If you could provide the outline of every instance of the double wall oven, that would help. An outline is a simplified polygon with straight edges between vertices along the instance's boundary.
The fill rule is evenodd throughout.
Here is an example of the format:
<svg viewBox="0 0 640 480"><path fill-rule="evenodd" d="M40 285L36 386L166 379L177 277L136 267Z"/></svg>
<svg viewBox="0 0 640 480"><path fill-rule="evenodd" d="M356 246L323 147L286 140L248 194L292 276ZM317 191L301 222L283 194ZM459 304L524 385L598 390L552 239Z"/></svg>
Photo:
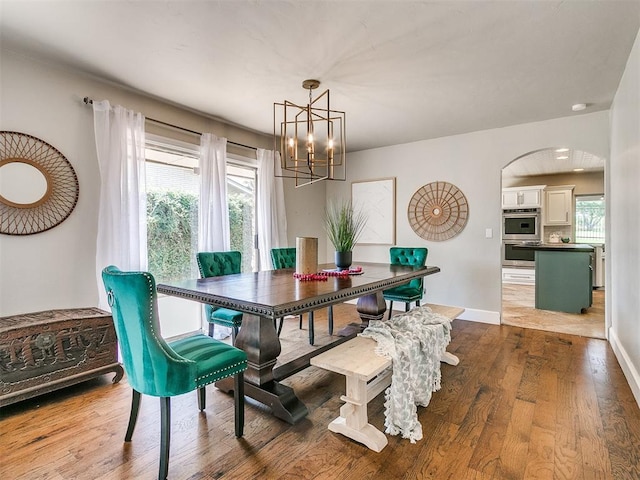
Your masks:
<svg viewBox="0 0 640 480"><path fill-rule="evenodd" d="M539 244L541 240L541 216L540 209L536 208L529 208L527 209L507 209L503 210L502 219L502 264L506 267L532 267L535 265L534 256L535 252L532 250L525 250L513 248L517 244Z"/></svg>

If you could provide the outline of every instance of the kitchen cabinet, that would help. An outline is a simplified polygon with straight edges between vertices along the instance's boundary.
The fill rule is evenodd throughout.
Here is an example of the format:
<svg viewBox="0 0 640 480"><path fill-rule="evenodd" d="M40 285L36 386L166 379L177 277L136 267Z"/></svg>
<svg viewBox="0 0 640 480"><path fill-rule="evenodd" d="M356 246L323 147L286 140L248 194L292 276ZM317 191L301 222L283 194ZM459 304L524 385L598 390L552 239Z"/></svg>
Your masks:
<svg viewBox="0 0 640 480"><path fill-rule="evenodd" d="M527 208L540 208L542 205L542 196L545 186L541 185L539 186L529 186L504 188L502 191L502 209Z"/></svg>
<svg viewBox="0 0 640 480"><path fill-rule="evenodd" d="M535 285L535 269L531 268L511 268L503 267L502 270L502 283L509 284Z"/></svg>
<svg viewBox="0 0 640 480"><path fill-rule="evenodd" d="M545 200L544 203L544 225L571 225L573 222L573 192L574 186L556 186L552 187L546 187L544 191Z"/></svg>

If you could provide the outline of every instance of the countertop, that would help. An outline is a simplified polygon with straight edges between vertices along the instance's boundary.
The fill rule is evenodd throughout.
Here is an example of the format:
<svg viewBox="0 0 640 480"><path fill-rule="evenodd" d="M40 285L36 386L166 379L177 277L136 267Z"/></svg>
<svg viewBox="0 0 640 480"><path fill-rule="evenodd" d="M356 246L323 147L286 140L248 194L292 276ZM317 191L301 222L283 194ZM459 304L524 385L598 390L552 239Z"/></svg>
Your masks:
<svg viewBox="0 0 640 480"><path fill-rule="evenodd" d="M513 248L519 249L536 250L553 251L576 252L594 252L594 246L587 244L561 243L543 243L539 244L529 244L513 245Z"/></svg>

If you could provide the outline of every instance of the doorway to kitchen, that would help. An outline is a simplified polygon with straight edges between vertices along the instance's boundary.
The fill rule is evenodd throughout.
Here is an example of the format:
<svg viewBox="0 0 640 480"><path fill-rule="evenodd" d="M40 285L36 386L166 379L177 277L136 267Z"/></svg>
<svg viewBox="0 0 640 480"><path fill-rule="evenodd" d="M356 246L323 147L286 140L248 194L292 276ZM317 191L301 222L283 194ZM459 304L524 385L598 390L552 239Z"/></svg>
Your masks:
<svg viewBox="0 0 640 480"><path fill-rule="evenodd" d="M604 208L584 208L585 206L604 205L604 160L586 152L564 148L546 148L526 154L515 159L502 170L502 199L503 219L517 211L537 212L540 224L535 239L515 240L505 230L504 220L502 227L503 244L501 250L502 274L502 323L510 325L595 338L606 338L604 269L605 265ZM594 247L590 269L593 287L592 304L580 313L569 313L537 309L535 297L536 288L535 265L532 252L531 258L518 258L527 252L512 247L521 242L561 245L579 243L586 243Z"/></svg>

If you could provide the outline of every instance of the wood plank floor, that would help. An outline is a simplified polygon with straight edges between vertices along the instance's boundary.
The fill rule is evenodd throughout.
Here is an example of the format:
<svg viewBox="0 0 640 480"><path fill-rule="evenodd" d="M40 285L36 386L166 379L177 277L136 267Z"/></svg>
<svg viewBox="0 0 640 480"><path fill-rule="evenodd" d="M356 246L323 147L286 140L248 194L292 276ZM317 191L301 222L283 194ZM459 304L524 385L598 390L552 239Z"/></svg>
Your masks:
<svg viewBox="0 0 640 480"><path fill-rule="evenodd" d="M503 324L543 330L560 333L566 333L596 338L605 338L605 291L601 289L593 290L593 305L579 314L541 310L535 308L535 286L531 285L503 284L502 289L502 320Z"/></svg>
<svg viewBox="0 0 640 480"><path fill-rule="evenodd" d="M491 325L455 320L450 350L460 358L459 366L442 365L442 389L434 394L429 406L417 408L425 437L416 443L389 435L389 445L379 454L326 428L338 414L344 389L344 377L312 366L286 380L310 409L309 416L294 427L267 414L264 406L248 403L244 438L233 437L233 398L209 386L206 411L199 413L195 392L172 399L172 431L169 479L477 479L589 479L640 480L640 411L609 345L603 340L516 327ZM124 444L131 392L125 380L113 386L106 377L2 409L0 425L0 479L156 479L159 449L159 401L144 396L133 442ZM283 332L283 355L292 355L309 350L306 326L299 331L297 319L288 319ZM382 394L369 404L370 422L381 430L385 419ZM357 320L352 304L336 307L336 326ZM316 313L316 338L319 345L327 341L324 310Z"/></svg>

